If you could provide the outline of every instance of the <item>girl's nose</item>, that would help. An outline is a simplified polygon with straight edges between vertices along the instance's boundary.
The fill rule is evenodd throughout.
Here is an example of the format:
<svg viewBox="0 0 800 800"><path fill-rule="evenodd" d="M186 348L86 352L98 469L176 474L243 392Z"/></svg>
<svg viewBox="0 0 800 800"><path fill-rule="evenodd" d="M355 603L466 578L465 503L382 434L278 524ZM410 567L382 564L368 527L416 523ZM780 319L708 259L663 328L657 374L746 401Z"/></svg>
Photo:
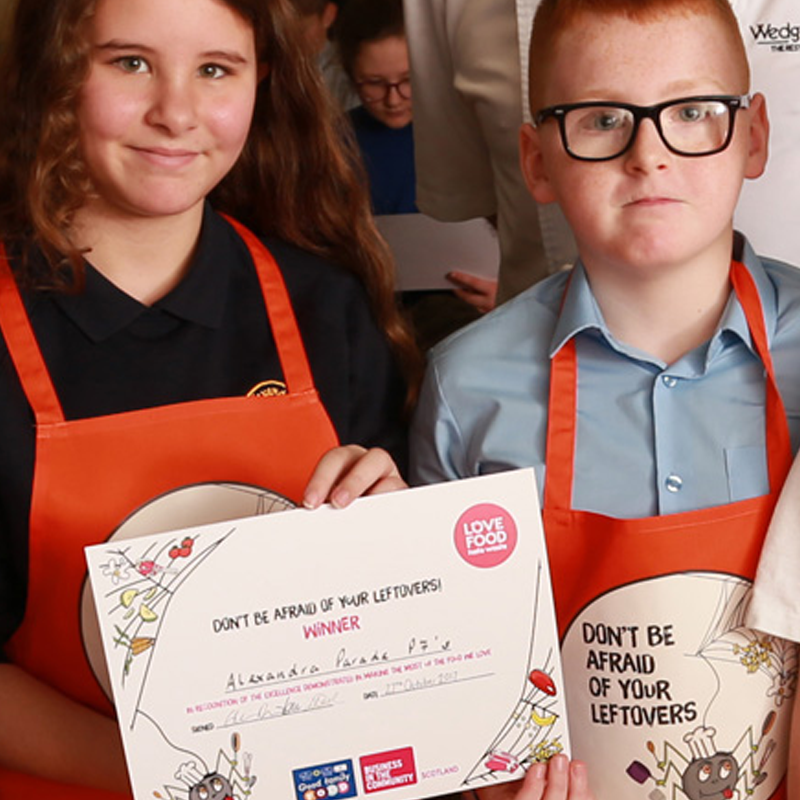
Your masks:
<svg viewBox="0 0 800 800"><path fill-rule="evenodd" d="M387 106L394 107L402 105L404 101L403 97L400 93L398 85L389 85L384 101Z"/></svg>
<svg viewBox="0 0 800 800"><path fill-rule="evenodd" d="M164 129L172 135L178 135L196 126L196 110L192 87L185 81L164 76L156 80L157 84L154 88L151 106L147 115L147 120L150 124Z"/></svg>

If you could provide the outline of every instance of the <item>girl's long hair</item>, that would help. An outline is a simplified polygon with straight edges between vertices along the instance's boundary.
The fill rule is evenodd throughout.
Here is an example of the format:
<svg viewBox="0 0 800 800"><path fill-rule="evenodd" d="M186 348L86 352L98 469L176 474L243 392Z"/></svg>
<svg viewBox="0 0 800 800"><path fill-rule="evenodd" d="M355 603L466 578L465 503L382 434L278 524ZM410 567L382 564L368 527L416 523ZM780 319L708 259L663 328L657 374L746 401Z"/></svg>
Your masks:
<svg viewBox="0 0 800 800"><path fill-rule="evenodd" d="M263 236L274 235L330 260L355 273L365 284L377 322L390 342L409 383L409 403L414 399L422 361L409 330L397 307L394 290L394 269L391 254L376 230L370 208L367 184L347 123L326 90L313 55L302 34L299 18L289 0L220 0L253 24L258 54L267 71L258 88L253 121L247 143L236 165L210 195L214 208L234 216ZM10 31L0 38L0 236L8 245L36 243L49 259L50 273L31 275L24 260L18 278L22 282L63 289L81 284L83 260L70 235L73 217L93 188L81 154L77 112L80 91L89 69L89 49L86 30L97 0L17 0Z"/></svg>

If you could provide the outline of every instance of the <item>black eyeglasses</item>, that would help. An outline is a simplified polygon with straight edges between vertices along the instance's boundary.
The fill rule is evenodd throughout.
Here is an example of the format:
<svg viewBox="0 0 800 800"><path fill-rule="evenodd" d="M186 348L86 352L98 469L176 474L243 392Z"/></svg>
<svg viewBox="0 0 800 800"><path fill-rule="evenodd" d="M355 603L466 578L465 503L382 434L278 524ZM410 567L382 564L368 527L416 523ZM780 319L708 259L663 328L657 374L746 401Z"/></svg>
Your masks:
<svg viewBox="0 0 800 800"><path fill-rule="evenodd" d="M730 143L733 135L736 110L750 107L750 96L710 95L676 99L651 106L641 106L624 103L585 102L550 106L537 112L534 117L534 124L538 127L549 118L557 119L564 148L575 159L587 161L605 161L619 157L632 147L643 118L652 120L665 146L674 154L690 157L708 156L723 151Z"/></svg>
<svg viewBox="0 0 800 800"><path fill-rule="evenodd" d="M391 82L380 79L369 79L356 82L356 86L361 99L366 103L372 103L384 101L391 90L395 89L401 98L410 100L412 92L410 78L407 77L397 82Z"/></svg>

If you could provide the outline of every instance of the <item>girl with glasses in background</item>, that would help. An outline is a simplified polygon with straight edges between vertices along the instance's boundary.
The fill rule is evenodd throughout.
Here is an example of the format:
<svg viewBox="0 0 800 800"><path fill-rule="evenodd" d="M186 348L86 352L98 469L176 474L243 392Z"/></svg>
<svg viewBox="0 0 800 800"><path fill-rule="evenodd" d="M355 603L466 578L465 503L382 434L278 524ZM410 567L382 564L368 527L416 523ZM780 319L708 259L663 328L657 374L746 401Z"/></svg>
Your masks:
<svg viewBox="0 0 800 800"><path fill-rule="evenodd" d="M374 214L385 215L417 213L411 77L402 0L350 0L341 8L334 27L334 36L343 70L350 80L361 102L349 115L367 173ZM460 272L453 271L447 276L454 286L453 292L412 292L404 294L404 303L410 311L420 345L424 349L494 306L497 282Z"/></svg>

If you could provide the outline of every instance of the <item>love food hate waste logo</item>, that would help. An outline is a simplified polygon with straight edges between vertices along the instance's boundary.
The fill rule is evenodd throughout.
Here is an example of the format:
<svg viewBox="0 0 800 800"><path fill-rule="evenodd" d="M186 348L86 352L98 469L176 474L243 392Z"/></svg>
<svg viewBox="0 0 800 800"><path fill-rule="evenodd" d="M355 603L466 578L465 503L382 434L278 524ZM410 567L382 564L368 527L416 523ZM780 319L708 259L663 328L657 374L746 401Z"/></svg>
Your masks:
<svg viewBox="0 0 800 800"><path fill-rule="evenodd" d="M455 526L454 537L456 548L463 559L472 565L481 568L491 568L500 565L512 555L517 543L517 526L512 516L500 506L489 503L482 503L469 508L460 516Z"/></svg>

